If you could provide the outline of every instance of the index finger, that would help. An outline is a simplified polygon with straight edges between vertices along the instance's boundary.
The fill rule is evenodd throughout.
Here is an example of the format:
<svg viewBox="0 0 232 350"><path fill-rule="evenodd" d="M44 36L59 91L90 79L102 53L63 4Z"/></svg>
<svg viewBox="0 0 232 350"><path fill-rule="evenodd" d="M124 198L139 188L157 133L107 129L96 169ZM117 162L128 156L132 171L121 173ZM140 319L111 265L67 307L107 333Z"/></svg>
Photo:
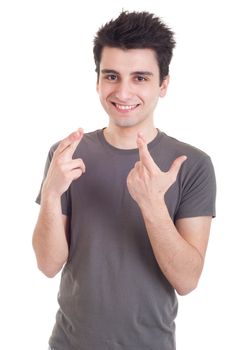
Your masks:
<svg viewBox="0 0 232 350"><path fill-rule="evenodd" d="M142 134L140 133L138 133L137 138L137 144L138 146L140 159L142 163L147 169L149 171L153 171L153 170L158 168L150 154L149 150L148 149L147 144Z"/></svg>
<svg viewBox="0 0 232 350"><path fill-rule="evenodd" d="M60 142L58 146L56 151L60 154L64 152L65 151L69 151L67 152L72 156L76 148L80 142L83 136L84 132L82 128L79 128L78 130L72 133L67 137Z"/></svg>

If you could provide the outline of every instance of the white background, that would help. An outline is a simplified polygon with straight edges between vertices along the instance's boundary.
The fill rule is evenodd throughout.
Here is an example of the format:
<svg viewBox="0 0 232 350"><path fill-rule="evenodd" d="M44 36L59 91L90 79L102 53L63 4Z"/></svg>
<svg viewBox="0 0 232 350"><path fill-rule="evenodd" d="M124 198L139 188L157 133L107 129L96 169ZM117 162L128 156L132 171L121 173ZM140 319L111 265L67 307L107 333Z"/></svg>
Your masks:
<svg viewBox="0 0 232 350"><path fill-rule="evenodd" d="M218 185L217 206L217 217L213 223L204 271L197 289L189 295L179 298L179 312L177 320L177 350L229 349L231 345L231 314L232 310L231 265L231 137L230 126L231 112L231 24L229 0L213 1L208 0L182 1L147 1L84 1L81 5L79 1L40 0L0 1L0 108L1 126L0 130L1 166L1 276L0 347L6 349L40 350L47 349L47 342L54 323L57 306L56 299L60 276L48 280L38 271L31 245L31 237L39 209L34 201L40 186L44 164L49 147L55 142L81 126L86 132L107 126L107 117L101 108L95 89L96 76L92 52L93 37L99 26L119 14L122 8L126 10L147 10L161 16L176 33L177 46L171 66L171 82L168 94L160 103L155 114L155 125L167 133L202 149L212 157L216 172Z"/></svg>

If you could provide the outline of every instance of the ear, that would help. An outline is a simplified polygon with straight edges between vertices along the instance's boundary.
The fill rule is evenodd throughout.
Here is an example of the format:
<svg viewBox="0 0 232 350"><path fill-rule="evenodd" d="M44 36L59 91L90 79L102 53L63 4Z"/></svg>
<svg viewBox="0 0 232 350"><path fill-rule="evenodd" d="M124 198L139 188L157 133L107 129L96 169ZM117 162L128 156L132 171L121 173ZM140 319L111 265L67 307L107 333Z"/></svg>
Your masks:
<svg viewBox="0 0 232 350"><path fill-rule="evenodd" d="M164 97L166 95L170 79L170 76L169 75L164 78L160 87L160 97Z"/></svg>

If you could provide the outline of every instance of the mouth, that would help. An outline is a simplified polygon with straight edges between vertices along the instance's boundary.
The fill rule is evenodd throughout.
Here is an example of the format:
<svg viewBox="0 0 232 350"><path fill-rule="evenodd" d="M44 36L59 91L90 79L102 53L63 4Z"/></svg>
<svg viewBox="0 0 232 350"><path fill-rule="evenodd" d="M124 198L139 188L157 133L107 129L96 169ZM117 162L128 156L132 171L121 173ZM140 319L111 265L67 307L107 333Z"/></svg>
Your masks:
<svg viewBox="0 0 232 350"><path fill-rule="evenodd" d="M128 105L124 105L113 102L111 102L114 107L115 107L117 111L124 113L126 113L134 110L140 105L138 104Z"/></svg>

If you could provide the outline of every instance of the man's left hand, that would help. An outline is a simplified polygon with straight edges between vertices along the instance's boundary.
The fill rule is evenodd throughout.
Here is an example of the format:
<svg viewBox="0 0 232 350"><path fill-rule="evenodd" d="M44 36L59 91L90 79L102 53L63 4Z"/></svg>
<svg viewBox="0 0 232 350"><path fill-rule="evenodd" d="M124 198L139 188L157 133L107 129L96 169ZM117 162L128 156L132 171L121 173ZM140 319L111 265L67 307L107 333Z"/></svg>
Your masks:
<svg viewBox="0 0 232 350"><path fill-rule="evenodd" d="M127 179L127 184L129 192L132 197L138 204L141 208L151 203L164 199L164 196L167 191L176 180L180 168L183 163L187 158L186 156L181 156L175 159L170 168L167 172L162 172L154 161L150 154L145 140L141 133L138 133L137 140L137 144L139 151L139 156L140 160L136 162L134 167L129 173Z"/></svg>

